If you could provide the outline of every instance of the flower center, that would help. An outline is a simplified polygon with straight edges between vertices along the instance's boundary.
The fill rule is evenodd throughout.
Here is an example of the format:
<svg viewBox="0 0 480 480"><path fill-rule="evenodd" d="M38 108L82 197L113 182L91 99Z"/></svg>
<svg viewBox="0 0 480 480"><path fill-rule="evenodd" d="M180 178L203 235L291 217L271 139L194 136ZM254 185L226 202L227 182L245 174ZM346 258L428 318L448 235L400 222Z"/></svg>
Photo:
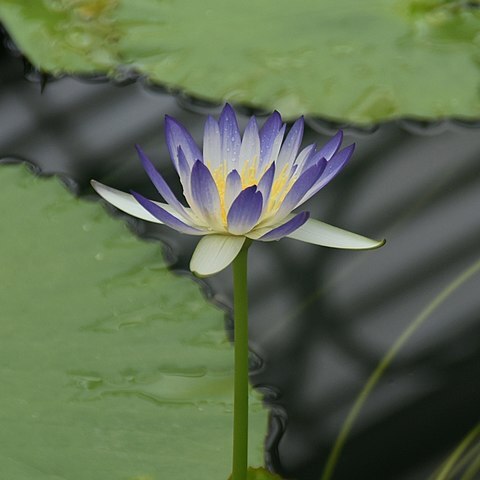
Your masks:
<svg viewBox="0 0 480 480"><path fill-rule="evenodd" d="M269 217L275 214L293 185L297 177L291 174L291 165L287 164L275 176L265 210L262 217ZM217 187L220 199L220 208L221 220L224 226L227 227L227 219L228 211L226 197L226 181L228 173L226 161L210 171ZM241 185L242 191L253 185L257 185L264 174L271 165L266 166L260 173L258 170L258 158L256 157L251 160L244 163L240 172ZM210 167L208 161L206 166Z"/></svg>

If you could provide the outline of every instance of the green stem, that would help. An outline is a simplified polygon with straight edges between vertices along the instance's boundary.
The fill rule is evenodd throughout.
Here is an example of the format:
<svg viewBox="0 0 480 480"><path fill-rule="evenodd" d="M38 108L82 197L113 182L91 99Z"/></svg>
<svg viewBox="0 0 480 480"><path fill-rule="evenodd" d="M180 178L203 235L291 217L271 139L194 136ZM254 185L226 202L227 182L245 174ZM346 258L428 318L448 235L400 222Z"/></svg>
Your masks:
<svg viewBox="0 0 480 480"><path fill-rule="evenodd" d="M480 456L477 456L472 462L468 468L464 473L460 480L475 480L475 477L478 472L480 472Z"/></svg>
<svg viewBox="0 0 480 480"><path fill-rule="evenodd" d="M438 475L437 475L435 480L447 480L450 478L450 474L455 465L460 459L466 450L471 444L480 434L480 424L477 424L475 428L471 430L468 434L462 441L455 449L446 461Z"/></svg>
<svg viewBox="0 0 480 480"><path fill-rule="evenodd" d="M234 334L235 366L234 395L234 420L233 443L233 459L232 480L246 480L247 476L248 425L248 310L247 271L247 253L251 242L248 239L233 263L234 289Z"/></svg>

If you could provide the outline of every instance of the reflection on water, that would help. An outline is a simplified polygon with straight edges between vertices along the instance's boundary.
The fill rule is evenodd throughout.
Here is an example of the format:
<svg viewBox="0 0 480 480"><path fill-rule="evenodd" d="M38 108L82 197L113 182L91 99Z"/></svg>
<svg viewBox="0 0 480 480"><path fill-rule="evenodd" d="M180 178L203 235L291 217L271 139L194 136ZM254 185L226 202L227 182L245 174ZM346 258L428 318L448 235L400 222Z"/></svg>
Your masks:
<svg viewBox="0 0 480 480"><path fill-rule="evenodd" d="M324 249L289 240L253 246L250 261L251 323L251 347L264 361L254 358L253 384L272 386L269 396L279 417L272 420L271 430L285 431L280 440L272 434L268 458L282 475L300 480L320 480L330 450L361 389L386 352L435 299L478 260L480 240L479 206L480 202L480 138L476 129L451 123L429 126L403 122L383 125L370 132L350 131L346 142L357 141L357 152L346 171L308 203L312 216L373 238L387 238L388 242L380 251L352 252ZM334 479L426 479L477 423L480 400L480 274L471 276L432 311L398 351L362 409L345 444L335 472ZM200 142L204 117L181 108L173 97L147 91L136 85L120 88L105 84L95 85L67 79L48 84L40 97L38 85L23 82L20 62L6 56L2 57L0 107L0 153L32 159L45 170L65 173L79 182L81 193L92 194L87 180L94 178L121 189L134 189L154 197L155 193L134 155L133 144L139 142L163 170L169 182L179 188L163 139L162 118L166 113L182 121ZM72 372L72 387L86 395L127 394L132 387L127 378L102 380L90 372ZM150 224L144 226L144 236L164 240L176 254L175 268L186 269L196 239ZM218 300L230 301L230 271L208 280ZM162 398L170 392L158 391L157 375L167 375L156 371L152 378L145 380L141 391L153 398ZM133 318L111 318L90 327L105 331L128 327ZM195 111L218 111L217 107L191 102L183 95L180 102ZM181 386L172 386L172 391L188 392L189 385L204 377L187 376ZM311 120L309 125L323 132L332 128L326 123ZM305 144L319 140L320 134L309 130ZM221 342L207 335L198 342ZM284 410L289 417L285 426Z"/></svg>

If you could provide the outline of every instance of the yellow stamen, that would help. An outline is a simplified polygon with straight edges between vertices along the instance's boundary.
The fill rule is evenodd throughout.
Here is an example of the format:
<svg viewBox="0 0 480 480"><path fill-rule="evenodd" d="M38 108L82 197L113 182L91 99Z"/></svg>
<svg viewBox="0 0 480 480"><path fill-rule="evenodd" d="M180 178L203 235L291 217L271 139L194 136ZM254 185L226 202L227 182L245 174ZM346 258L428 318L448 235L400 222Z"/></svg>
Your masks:
<svg viewBox="0 0 480 480"><path fill-rule="evenodd" d="M268 205L267 206L267 214L275 213L275 211L281 204L290 190L294 183L296 179L295 175L289 178L289 171L290 165L286 164L282 169L276 179L274 180L271 191Z"/></svg>
<svg viewBox="0 0 480 480"><path fill-rule="evenodd" d="M246 188L253 185L258 185L259 178L257 175L258 161L258 157L254 157L253 159L244 163L240 176L242 181L242 189Z"/></svg>

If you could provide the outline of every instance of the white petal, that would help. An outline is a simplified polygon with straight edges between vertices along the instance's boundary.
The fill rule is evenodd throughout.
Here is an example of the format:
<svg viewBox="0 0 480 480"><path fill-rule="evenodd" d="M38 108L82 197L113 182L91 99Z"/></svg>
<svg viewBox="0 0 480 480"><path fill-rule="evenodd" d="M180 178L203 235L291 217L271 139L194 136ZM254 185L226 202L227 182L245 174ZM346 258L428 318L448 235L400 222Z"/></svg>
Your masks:
<svg viewBox="0 0 480 480"><path fill-rule="evenodd" d="M242 184L240 176L236 170L232 170L227 176L226 181L224 197L224 201L226 210L228 211L236 197L239 195L242 190Z"/></svg>
<svg viewBox="0 0 480 480"><path fill-rule="evenodd" d="M286 163L293 165L294 161L296 157L303 137L304 125L304 120L302 116L294 123L287 136L281 148L277 161L277 168L281 170Z"/></svg>
<svg viewBox="0 0 480 480"><path fill-rule="evenodd" d="M264 235L273 229L272 227L263 227L265 228L260 228L252 231L245 234L246 237L253 240L257 240Z"/></svg>
<svg viewBox="0 0 480 480"><path fill-rule="evenodd" d="M295 161L295 164L298 165L297 172L300 173L304 170L303 169L304 164L309 157L315 149L315 145L313 144L304 148L298 155Z"/></svg>
<svg viewBox="0 0 480 480"><path fill-rule="evenodd" d="M105 200L120 210L133 216L144 220L156 223L163 224L160 220L155 217L146 210L137 202L133 196L129 194L105 185L92 179L91 185L100 196ZM177 218L193 226L197 226L192 222L187 222L185 218L179 216L175 209L166 203L155 202L171 214ZM191 215L190 208L184 209Z"/></svg>
<svg viewBox="0 0 480 480"><path fill-rule="evenodd" d="M210 116L209 115L205 124L204 132L203 153L204 161L206 164L211 166L212 170L217 168L220 164L222 159L221 156L221 139L219 127L217 121Z"/></svg>
<svg viewBox="0 0 480 480"><path fill-rule="evenodd" d="M380 247L385 244L385 240L379 241L370 239L362 236L310 218L305 224L287 236L288 237L317 245L345 249L372 249Z"/></svg>
<svg viewBox="0 0 480 480"><path fill-rule="evenodd" d="M245 234L246 237L253 240L257 240L261 237L275 228L281 225L282 221L277 223L266 226L262 226L258 228L256 228L249 232ZM290 215L283 220L283 222L287 221L295 215Z"/></svg>
<svg viewBox="0 0 480 480"><path fill-rule="evenodd" d="M251 117L251 118L245 130L242 141L240 150L239 159L239 168L242 168L245 163L249 162L253 162L255 158L259 161L260 153L260 141L259 136L258 129L255 117Z"/></svg>
<svg viewBox="0 0 480 480"><path fill-rule="evenodd" d="M190 266L191 271L197 275L203 277L212 275L226 268L236 257L240 251L246 239L244 236L229 236L212 234L203 237L198 244L191 259Z"/></svg>
<svg viewBox="0 0 480 480"><path fill-rule="evenodd" d="M270 155L270 159L268 163L269 164L274 161L277 161L277 158L284 138L286 127L286 125L284 124L277 135L274 141ZM293 164L293 160L292 158L292 162Z"/></svg>

